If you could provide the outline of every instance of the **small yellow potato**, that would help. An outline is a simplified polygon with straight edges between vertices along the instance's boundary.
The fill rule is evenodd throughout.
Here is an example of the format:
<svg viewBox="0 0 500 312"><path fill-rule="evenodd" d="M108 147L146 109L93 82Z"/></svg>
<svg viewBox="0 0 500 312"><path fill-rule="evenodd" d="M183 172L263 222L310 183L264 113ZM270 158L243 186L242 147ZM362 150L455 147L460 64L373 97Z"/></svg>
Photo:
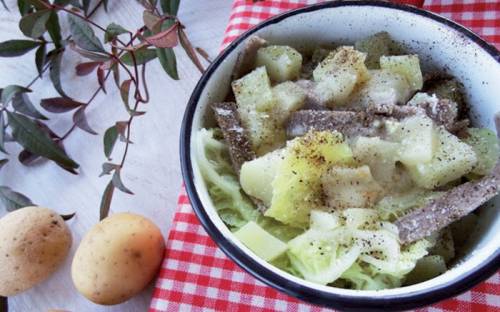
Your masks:
<svg viewBox="0 0 500 312"><path fill-rule="evenodd" d="M46 208L32 206L17 210L6 215L0 220L0 296L12 296L28 289L43 281L56 271L66 257L71 247L72 239L70 231L61 217L55 212Z"/></svg>
<svg viewBox="0 0 500 312"><path fill-rule="evenodd" d="M128 213L117 213L103 220L90 229L81 242L75 254L72 265L72 279L77 290L88 299L96 303L106 305L119 304L129 299L141 291L155 276L163 259L164 249L164 240L158 227L149 220L139 215Z"/></svg>

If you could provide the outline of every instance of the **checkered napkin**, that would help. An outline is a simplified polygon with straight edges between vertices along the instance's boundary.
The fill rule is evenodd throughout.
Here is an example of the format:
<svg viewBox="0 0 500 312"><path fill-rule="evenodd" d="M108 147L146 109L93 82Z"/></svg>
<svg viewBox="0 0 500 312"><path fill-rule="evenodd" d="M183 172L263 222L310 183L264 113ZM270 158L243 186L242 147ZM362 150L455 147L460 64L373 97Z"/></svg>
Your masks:
<svg viewBox="0 0 500 312"><path fill-rule="evenodd" d="M204 230L194 213L183 188L178 201L178 207L168 239L165 257L156 285L149 311L327 311L322 308L305 303L279 292L257 280L247 273L226 257ZM468 27L498 48L500 47L500 0L483 1L467 0L429 0L425 1L407 0L402 2L420 6L454 20ZM229 23L224 36L223 47L252 26L274 15L309 4L321 2L321 0L268 0L255 2L251 0L236 0L233 5ZM418 311L500 311L500 274L498 273L475 288L456 297Z"/></svg>

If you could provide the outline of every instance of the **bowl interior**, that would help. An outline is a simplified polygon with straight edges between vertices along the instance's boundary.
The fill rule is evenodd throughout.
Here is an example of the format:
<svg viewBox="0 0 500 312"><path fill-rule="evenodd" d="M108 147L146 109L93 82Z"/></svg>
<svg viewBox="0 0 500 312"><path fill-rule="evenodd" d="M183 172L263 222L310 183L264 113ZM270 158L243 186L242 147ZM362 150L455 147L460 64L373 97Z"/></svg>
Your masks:
<svg viewBox="0 0 500 312"><path fill-rule="evenodd" d="M463 83L467 100L471 108L471 115L474 125L494 129L493 115L500 110L500 86L498 82L500 75L500 65L495 58L467 36L453 27L419 14L383 6L350 3L349 5L317 8L304 11L299 14L290 13L280 19L267 23L253 32L274 44L284 44L291 45L301 50L306 50L321 44L347 44L381 31L387 31L396 40L404 44L408 51L419 55L424 72L437 71L450 73ZM198 129L213 125L212 114L207 110L208 104L224 100L230 85L230 75L238 53L244 45L243 41L229 47L220 60L215 62L206 79L201 81L199 87L200 93L193 100L197 103L190 126L191 140L191 157L192 173L196 192L210 220L215 224L222 235L261 265L272 271L304 286L331 293L353 296L387 297L413 293L423 289L429 289L448 284L471 272L499 252L500 240L496 239L500 225L500 198L496 198L488 205L480 210L480 223L476 233L470 233L472 237L470 247L451 269L437 278L416 285L381 291L357 291L322 286L304 281L281 271L254 256L246 247L236 240L217 215L197 166L193 140Z"/></svg>

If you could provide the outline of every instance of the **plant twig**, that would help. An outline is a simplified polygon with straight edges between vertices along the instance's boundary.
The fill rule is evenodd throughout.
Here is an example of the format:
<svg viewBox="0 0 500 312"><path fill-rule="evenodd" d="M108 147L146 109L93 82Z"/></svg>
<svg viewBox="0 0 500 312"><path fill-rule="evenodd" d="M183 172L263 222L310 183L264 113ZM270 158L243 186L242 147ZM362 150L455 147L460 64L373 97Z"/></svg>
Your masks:
<svg viewBox="0 0 500 312"><path fill-rule="evenodd" d="M85 105L88 106L103 89L103 87L101 86L99 86L88 101L87 101ZM61 137L61 141L67 138L72 132L72 131L76 129L77 125L76 123L73 123L72 127ZM104 80L105 82L111 73L111 70L108 70L108 71L105 77L104 76Z"/></svg>
<svg viewBox="0 0 500 312"><path fill-rule="evenodd" d="M34 77L32 81L27 85L26 84L26 88L30 88L37 80L42 78L43 74L50 68L50 64L48 62L38 75ZM103 4L105 0L100 0L90 12L89 11L88 18L89 18L96 13L99 7ZM69 40L71 37L71 35L68 35L65 40Z"/></svg>

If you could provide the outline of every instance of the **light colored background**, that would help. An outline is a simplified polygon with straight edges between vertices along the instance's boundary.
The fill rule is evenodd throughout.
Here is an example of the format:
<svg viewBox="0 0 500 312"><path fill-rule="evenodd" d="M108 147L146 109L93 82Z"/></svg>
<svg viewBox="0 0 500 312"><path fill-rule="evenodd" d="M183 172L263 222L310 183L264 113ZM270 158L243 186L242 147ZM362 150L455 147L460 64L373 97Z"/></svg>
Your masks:
<svg viewBox="0 0 500 312"><path fill-rule="evenodd" d="M22 167L17 160L17 155L20 150L15 144L7 144L9 162L0 173L0 185L6 185L29 196L34 202L62 213L78 212L76 217L68 223L72 231L74 240L71 252L61 269L48 280L25 293L9 298L10 311L46 311L50 309L63 309L73 311L145 311L148 307L152 292L152 286L124 304L111 307L98 306L88 301L75 290L70 277L70 266L73 254L84 233L98 221L100 197L110 177L98 178L102 163L106 160L103 153L102 136L105 130L119 120L124 120L127 116L120 99L118 91L111 79L107 83L108 95L100 94L87 110L89 123L100 135L93 136L76 129L65 142L66 150L81 166L79 176L73 176L49 161L31 168ZM111 212L128 211L138 213L150 218L161 228L164 235L168 233L181 184L181 179L178 150L178 135L185 105L200 75L181 48L176 48L180 81L171 81L156 60L149 63L147 79L150 87L151 102L142 108L148 112L134 121L132 129L132 144L122 175L125 185L135 192L134 197L115 190ZM193 45L202 47L213 57L217 54L230 13L232 0L182 0L178 18L186 25ZM142 10L135 0L109 0L109 15L100 10L93 19L101 25L116 22L131 30L142 26ZM73 66L84 59L69 50L63 60L63 87L70 96L85 103L97 86L94 77L77 77ZM22 57L10 58L0 58L0 87L10 84L26 85L33 78L36 71L34 63L34 51ZM6 0L10 13L0 7L0 41L24 37L18 28L19 15L15 0ZM36 82L30 97L36 105L41 98L56 96L48 77L44 77L43 81ZM71 113L57 115L45 113L51 119L48 123L56 133L63 134L71 125ZM124 146L118 141L112 158L119 162ZM0 217L6 211L0 210ZM103 33L95 32L102 38Z"/></svg>

